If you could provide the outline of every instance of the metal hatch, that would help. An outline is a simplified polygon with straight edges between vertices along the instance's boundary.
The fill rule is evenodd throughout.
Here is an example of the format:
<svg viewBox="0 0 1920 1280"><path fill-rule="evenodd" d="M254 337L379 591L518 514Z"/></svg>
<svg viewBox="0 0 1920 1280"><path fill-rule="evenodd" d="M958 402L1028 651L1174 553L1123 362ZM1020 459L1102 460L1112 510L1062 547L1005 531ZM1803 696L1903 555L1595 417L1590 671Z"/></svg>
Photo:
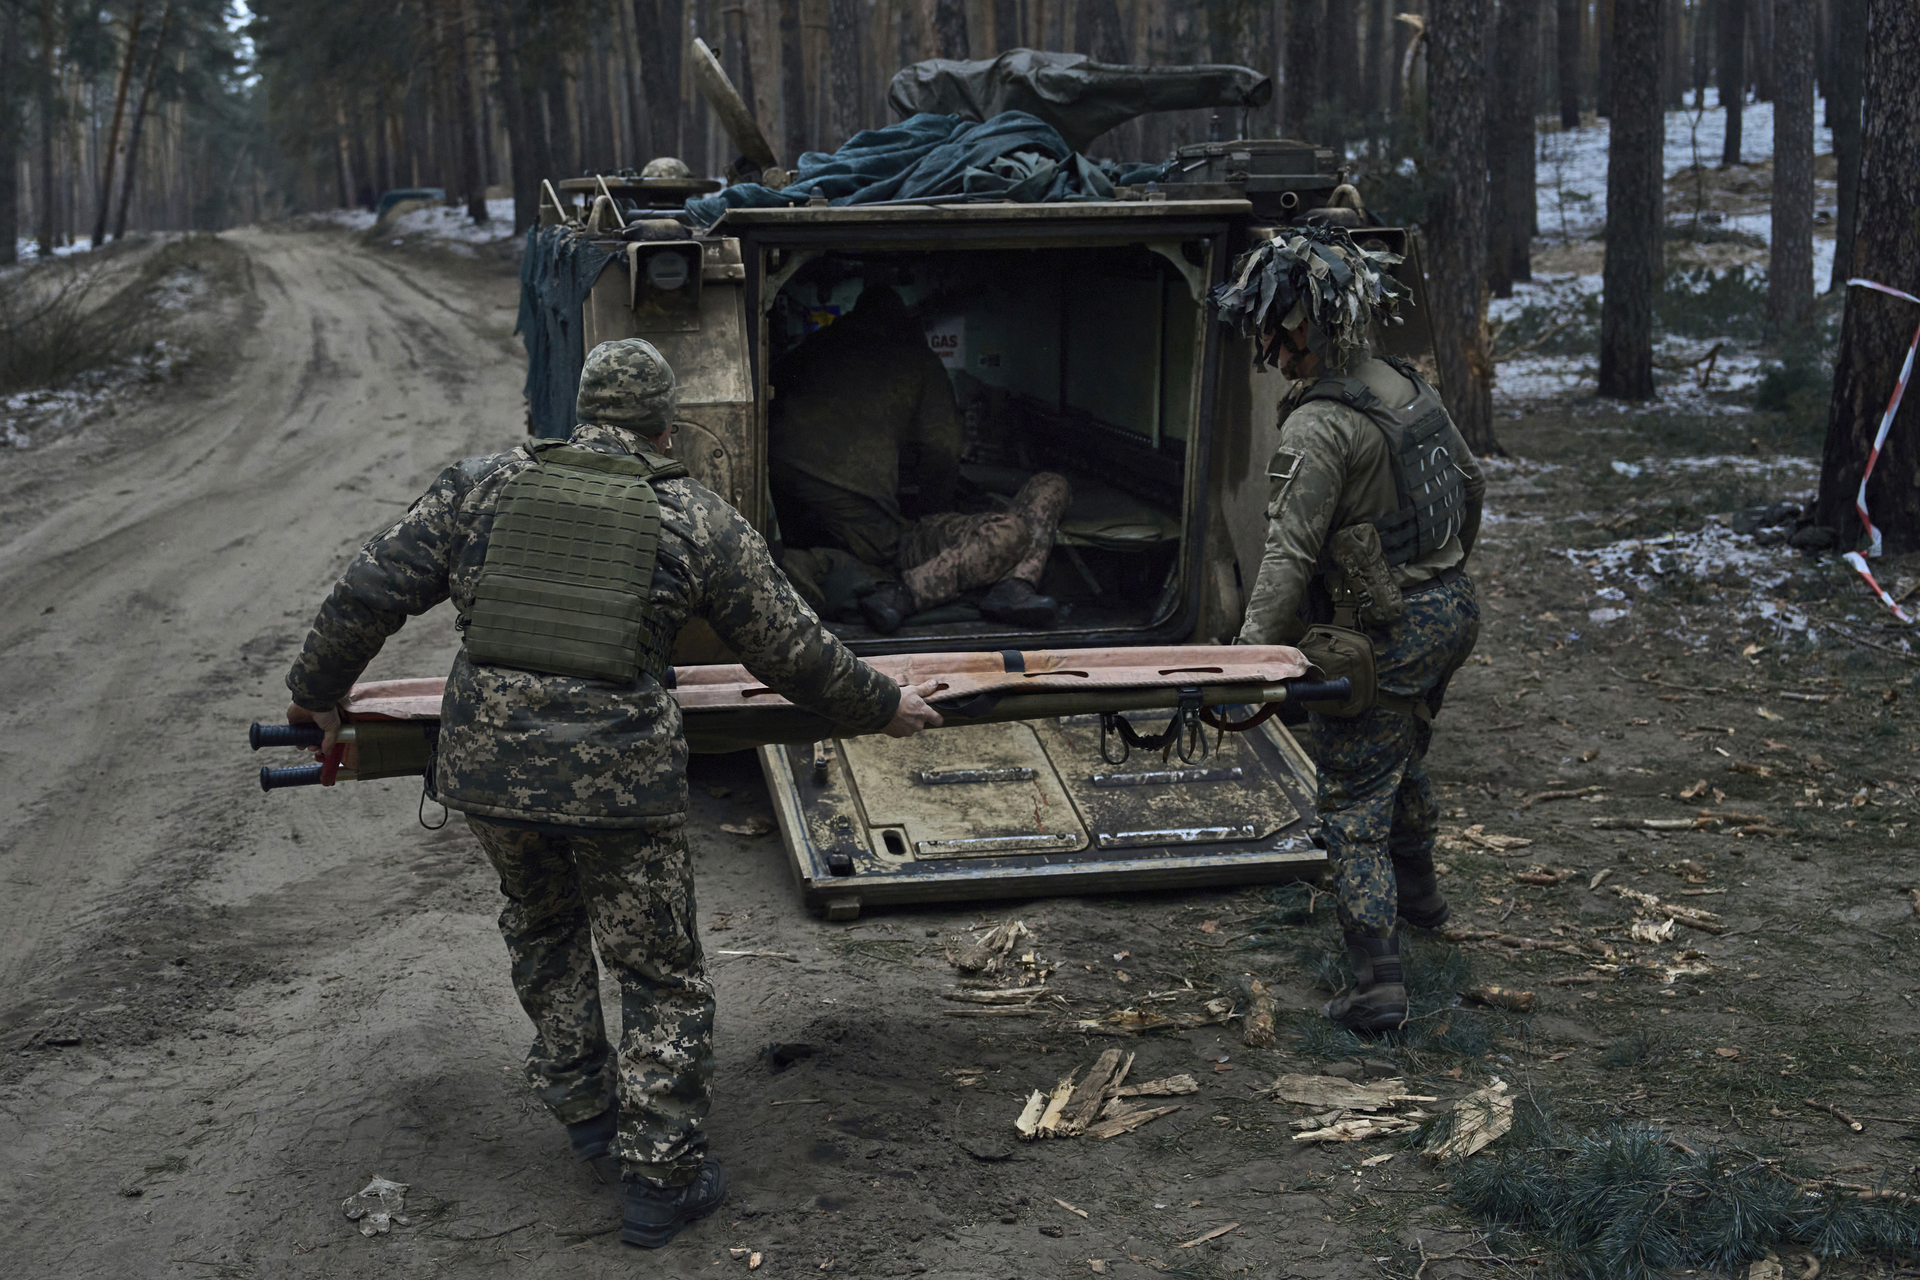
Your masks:
<svg viewBox="0 0 1920 1280"><path fill-rule="evenodd" d="M1317 875L1327 859L1313 841L1314 783L1311 763L1285 728L1272 719L1247 734L1225 734L1215 749L1190 761L1137 752L1118 766L1103 760L1098 715L951 728L902 740L875 737L759 748L759 756L803 898L833 919L851 919L871 905L1272 882Z"/></svg>

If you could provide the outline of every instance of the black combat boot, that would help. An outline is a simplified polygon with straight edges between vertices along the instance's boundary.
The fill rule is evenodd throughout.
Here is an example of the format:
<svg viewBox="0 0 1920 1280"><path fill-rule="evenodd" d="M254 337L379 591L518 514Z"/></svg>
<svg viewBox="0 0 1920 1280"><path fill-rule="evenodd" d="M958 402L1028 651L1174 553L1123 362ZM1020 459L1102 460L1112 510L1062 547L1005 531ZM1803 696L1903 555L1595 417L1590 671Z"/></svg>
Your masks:
<svg viewBox="0 0 1920 1280"><path fill-rule="evenodd" d="M1326 1004L1324 1012L1329 1019L1357 1031L1378 1032L1397 1028L1405 1024L1409 1011L1398 937L1379 938L1364 934L1346 933L1344 937L1349 960L1356 975L1355 987Z"/></svg>
<svg viewBox="0 0 1920 1280"><path fill-rule="evenodd" d="M566 1125L573 1152L578 1160L590 1161L605 1157L611 1153L617 1134L618 1109L616 1105L589 1119Z"/></svg>
<svg viewBox="0 0 1920 1280"><path fill-rule="evenodd" d="M666 1245L687 1225L710 1214L724 1201L728 1188L727 1176L721 1164L709 1159L690 1183L676 1187L664 1186L651 1180L629 1176L624 1184L625 1200L621 1237L624 1242L647 1248L658 1248Z"/></svg>
<svg viewBox="0 0 1920 1280"><path fill-rule="evenodd" d="M1023 627L1044 629L1053 627L1059 621L1060 607L1053 597L1040 594L1033 585L1016 578L1005 578L996 583L988 592L979 605L981 613L987 618Z"/></svg>
<svg viewBox="0 0 1920 1280"><path fill-rule="evenodd" d="M890 635L897 631L907 617L917 611L911 591L902 583L890 582L881 584L860 600L860 608L869 625L879 634Z"/></svg>
<svg viewBox="0 0 1920 1280"><path fill-rule="evenodd" d="M1398 876L1398 915L1406 923L1420 929L1436 930L1442 927L1450 917L1450 907L1437 882L1437 877L1431 870L1423 875L1411 876L1403 874Z"/></svg>

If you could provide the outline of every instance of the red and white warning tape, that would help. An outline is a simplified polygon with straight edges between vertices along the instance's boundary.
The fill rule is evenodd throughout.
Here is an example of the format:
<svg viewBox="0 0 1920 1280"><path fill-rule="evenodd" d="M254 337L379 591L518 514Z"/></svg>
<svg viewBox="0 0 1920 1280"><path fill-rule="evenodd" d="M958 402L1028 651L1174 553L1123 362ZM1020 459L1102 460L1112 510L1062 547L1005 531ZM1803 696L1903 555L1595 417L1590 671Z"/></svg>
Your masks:
<svg viewBox="0 0 1920 1280"><path fill-rule="evenodd" d="M1882 536L1870 519L1866 499L1867 483L1875 468L1914 369L1916 350L1920 350L1920 326L1917 326L1905 357L1904 363L1881 420L1856 494L1856 509L1868 537L1869 545L1865 555L1878 558L1882 552ZM1859 552L1848 552L1844 558L1860 574L1877 597L1904 623L1912 620L1876 581ZM1848 280L1849 285L1870 289L1920 305L1920 297L1870 280L1855 277Z"/></svg>

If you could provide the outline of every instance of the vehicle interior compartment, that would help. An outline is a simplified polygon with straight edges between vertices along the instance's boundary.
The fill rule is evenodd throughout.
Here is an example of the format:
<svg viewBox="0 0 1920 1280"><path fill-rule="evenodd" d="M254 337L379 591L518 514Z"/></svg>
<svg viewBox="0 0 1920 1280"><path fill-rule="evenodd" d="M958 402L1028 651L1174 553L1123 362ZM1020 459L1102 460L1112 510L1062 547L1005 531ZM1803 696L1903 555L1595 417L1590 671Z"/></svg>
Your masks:
<svg viewBox="0 0 1920 1280"><path fill-rule="evenodd" d="M1084 643L1175 626L1189 605L1183 550L1196 531L1187 482L1203 398L1205 246L1201 240L1146 240L1128 245L892 251L836 248L767 253L767 379L778 415L781 371L811 334L850 315L864 290L890 285L945 367L962 433L951 502L931 503L914 482L917 460L910 444L901 448L898 502L907 521L947 510L975 513L1009 509L1022 485L1037 472L1058 472L1074 490L1039 589L1065 606L1052 631L1023 633L983 617L976 604L984 588L912 616L887 643L948 639L968 645L1019 633L1031 643ZM866 650L882 640L863 620L857 601L875 580L894 576L891 566L845 564L823 571L805 552L830 540L775 484L772 512L788 570L838 635Z"/></svg>

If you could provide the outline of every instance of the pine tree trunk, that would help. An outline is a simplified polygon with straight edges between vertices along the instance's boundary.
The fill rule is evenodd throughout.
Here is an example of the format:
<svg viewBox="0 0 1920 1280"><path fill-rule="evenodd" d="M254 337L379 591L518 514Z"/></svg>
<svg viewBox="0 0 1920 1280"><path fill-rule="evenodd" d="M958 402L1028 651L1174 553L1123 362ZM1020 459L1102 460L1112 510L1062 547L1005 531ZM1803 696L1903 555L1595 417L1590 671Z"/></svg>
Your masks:
<svg viewBox="0 0 1920 1280"><path fill-rule="evenodd" d="M1596 34L1596 74L1595 95L1597 116L1610 119L1613 111L1613 69L1615 57L1616 0L1596 0L1595 14ZM1657 42L1657 28L1654 36Z"/></svg>
<svg viewBox="0 0 1920 1280"><path fill-rule="evenodd" d="M1129 61L1124 29L1116 0L1077 0L1075 20L1077 52L1086 53L1096 61L1123 65Z"/></svg>
<svg viewBox="0 0 1920 1280"><path fill-rule="evenodd" d="M964 61L970 57L970 39L964 0L934 0L932 26L938 57ZM1107 0L1108 8L1113 0Z"/></svg>
<svg viewBox="0 0 1920 1280"><path fill-rule="evenodd" d="M156 32L154 48L145 75L141 93L130 128L126 164L122 178L121 192L111 238L117 243L125 236L131 201L140 160L143 132L153 98L176 7L170 0L165 6ZM349 202L343 194L342 203L343 207Z"/></svg>
<svg viewBox="0 0 1920 1280"><path fill-rule="evenodd" d="M38 210L38 254L42 257L51 257L55 247L54 96L57 74L55 36L56 0L42 0L39 18L40 55L43 62L39 97L40 117L40 197Z"/></svg>
<svg viewBox="0 0 1920 1280"><path fill-rule="evenodd" d="M1863 96L1866 56L1866 17L1868 0L1835 0L1834 57L1835 61L1834 146L1838 172L1838 204L1836 220L1836 255L1829 289L1841 289L1852 273L1861 169Z"/></svg>
<svg viewBox="0 0 1920 1280"><path fill-rule="evenodd" d="M1778 8L1773 44L1774 115L1773 142L1774 157L1768 297L1768 326L1773 335L1782 336L1798 329L1808 318L1813 300L1812 236L1814 204L1814 16L1811 3L1794 3Z"/></svg>
<svg viewBox="0 0 1920 1280"><path fill-rule="evenodd" d="M1359 37L1356 7L1350 0L1330 0L1326 12L1324 40L1327 90L1322 96L1339 122L1339 132L1344 135L1348 123L1361 106L1359 93L1361 82Z"/></svg>
<svg viewBox="0 0 1920 1280"><path fill-rule="evenodd" d="M823 149L837 147L862 129L864 113L859 24L858 0L829 0L828 10L831 105L831 137L822 140Z"/></svg>
<svg viewBox="0 0 1920 1280"><path fill-rule="evenodd" d="M998 52L1003 53L1022 46L1023 42L1020 32L1019 15L1019 0L992 0L992 14L994 37Z"/></svg>
<svg viewBox="0 0 1920 1280"><path fill-rule="evenodd" d="M1283 131L1288 137L1308 139L1310 118L1318 97L1319 64L1321 56L1320 33L1325 16L1327 0L1288 0L1283 95L1284 93Z"/></svg>
<svg viewBox="0 0 1920 1280"><path fill-rule="evenodd" d="M684 0L632 0L642 68L642 82L649 118L649 151L642 163L658 157L680 156L685 144L685 124L681 86L682 46L687 43ZM794 58L799 56L797 23L792 43Z"/></svg>
<svg viewBox="0 0 1920 1280"><path fill-rule="evenodd" d="M1501 78L1489 100L1489 182L1490 194L1488 280L1494 297L1511 297L1513 282L1531 279L1530 255L1536 200L1534 157L1536 136L1534 106L1538 96L1540 18L1541 0L1501 0L1496 45L1496 72Z"/></svg>
<svg viewBox="0 0 1920 1280"><path fill-rule="evenodd" d="M1747 0L1716 0L1717 81L1721 105L1725 110L1725 133L1721 163L1722 167L1740 164L1742 113L1746 88L1746 34Z"/></svg>
<svg viewBox="0 0 1920 1280"><path fill-rule="evenodd" d="M1870 0L1867 6L1863 146L1855 255L1856 275L1913 293L1920 278L1920 175L1920 76L1920 8L1910 0ZM1852 505L1866 461L1920 317L1920 306L1856 286L1847 293L1816 512L1820 523L1840 530L1843 550L1862 532ZM1866 491L1869 512L1884 538L1886 554L1898 555L1920 549L1920 396L1910 392L1903 400Z"/></svg>
<svg viewBox="0 0 1920 1280"><path fill-rule="evenodd" d="M1653 397L1652 354L1653 292L1662 254L1662 186L1663 115L1660 104L1660 0L1614 0L1614 105L1608 163L1606 236L1598 390L1602 397L1642 401Z"/></svg>
<svg viewBox="0 0 1920 1280"><path fill-rule="evenodd" d="M1774 74L1774 0L1749 0L1749 45L1751 61L1749 65L1756 101L1773 101L1776 93ZM1795 7L1804 5L1811 0L1789 0Z"/></svg>
<svg viewBox="0 0 1920 1280"><path fill-rule="evenodd" d="M121 144L121 128L124 121L126 103L138 50L138 42L144 16L144 2L136 0L130 15L126 49L117 79L113 111L106 140L101 153L102 160L91 245L97 249L106 242L114 175Z"/></svg>
<svg viewBox="0 0 1920 1280"><path fill-rule="evenodd" d="M466 4L462 0L453 7L451 38L455 45L455 106L463 182L466 188L467 213L473 222L482 223L489 221L484 170L480 155L480 123L476 117L471 68L470 19Z"/></svg>
<svg viewBox="0 0 1920 1280"><path fill-rule="evenodd" d="M1564 129L1573 129L1580 126L1579 78L1581 57L1582 0L1557 0L1556 15L1556 54L1561 124Z"/></svg>
<svg viewBox="0 0 1920 1280"><path fill-rule="evenodd" d="M22 116L19 106L19 14L11 4L0 10L0 266L18 261L19 202L18 175L20 132Z"/></svg>
<svg viewBox="0 0 1920 1280"><path fill-rule="evenodd" d="M1431 201L1423 251L1428 256L1429 290L1438 366L1444 400L1467 444L1480 454L1500 451L1491 426L1491 367L1484 324L1488 221L1486 48L1492 14L1492 0L1430 0L1426 25L1430 139L1440 178Z"/></svg>
<svg viewBox="0 0 1920 1280"><path fill-rule="evenodd" d="M1692 81L1696 106L1704 102L1704 91L1713 81L1713 52L1715 36L1714 7L1708 0L1691 0L1692 28Z"/></svg>
<svg viewBox="0 0 1920 1280"><path fill-rule="evenodd" d="M1386 0L1369 0L1367 8L1367 28L1362 79L1365 87L1361 108L1370 121L1377 121L1386 107L1386 82L1391 73L1389 62L1392 46L1391 25L1395 25Z"/></svg>
<svg viewBox="0 0 1920 1280"><path fill-rule="evenodd" d="M487 0L500 96L505 109L515 213L514 230L522 233L538 221L540 174L534 164L532 132L533 124L526 113L527 97L521 84L516 49L503 0Z"/></svg>
<svg viewBox="0 0 1920 1280"><path fill-rule="evenodd" d="M780 57L780 81L784 149L788 166L796 166L801 153L813 148L807 134L807 91L802 39L801 0L778 0L778 24L781 42Z"/></svg>

